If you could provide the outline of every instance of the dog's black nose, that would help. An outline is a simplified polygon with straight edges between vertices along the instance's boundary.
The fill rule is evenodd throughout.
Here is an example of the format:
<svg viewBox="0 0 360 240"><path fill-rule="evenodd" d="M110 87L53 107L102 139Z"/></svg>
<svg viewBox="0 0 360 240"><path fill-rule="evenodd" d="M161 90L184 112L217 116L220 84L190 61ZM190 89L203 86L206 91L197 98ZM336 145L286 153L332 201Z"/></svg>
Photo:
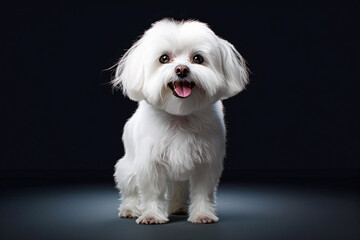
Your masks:
<svg viewBox="0 0 360 240"><path fill-rule="evenodd" d="M175 71L176 75L181 78L182 78L186 77L189 72L190 71L188 67L184 65L178 65L177 67L176 65Z"/></svg>

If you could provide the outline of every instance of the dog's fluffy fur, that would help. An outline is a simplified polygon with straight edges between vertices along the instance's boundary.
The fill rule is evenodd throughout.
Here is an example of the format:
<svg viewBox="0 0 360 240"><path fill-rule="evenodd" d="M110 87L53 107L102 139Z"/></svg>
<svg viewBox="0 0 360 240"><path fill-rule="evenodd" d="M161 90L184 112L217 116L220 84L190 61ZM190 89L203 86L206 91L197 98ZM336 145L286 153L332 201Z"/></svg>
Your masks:
<svg viewBox="0 0 360 240"><path fill-rule="evenodd" d="M111 83L117 88L121 88L130 99L139 102L137 110L124 127L123 139L125 154L116 164L114 177L118 188L121 192L121 202L119 216L137 218L136 222L140 224L159 224L168 222L168 214L189 214L188 221L195 223L210 223L218 221L215 211L215 197L217 185L223 168L223 160L225 153L225 137L226 133L223 115L223 106L221 100L231 97L243 90L248 80L248 74L245 62L233 45L217 36L206 24L194 20L181 22L165 19L153 24L135 44L127 51L118 64L115 76ZM188 96L180 98L172 88L179 86L192 93ZM178 65L186 66L189 71L187 75L179 77L175 70ZM159 58L165 54L168 58L166 63L160 63ZM200 55L204 62L195 62L194 55ZM192 84L191 89L179 83L185 81Z"/></svg>

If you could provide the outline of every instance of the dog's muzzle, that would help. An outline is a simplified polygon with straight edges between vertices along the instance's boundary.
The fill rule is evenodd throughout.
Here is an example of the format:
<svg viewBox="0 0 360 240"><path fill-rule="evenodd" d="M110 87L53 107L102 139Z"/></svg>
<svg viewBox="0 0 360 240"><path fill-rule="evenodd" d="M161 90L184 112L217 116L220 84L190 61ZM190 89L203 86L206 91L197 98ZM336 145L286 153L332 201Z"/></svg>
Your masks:
<svg viewBox="0 0 360 240"><path fill-rule="evenodd" d="M181 98L186 98L190 95L195 84L186 80L182 79L184 78L189 74L190 70L187 65L179 65L175 67L175 73L177 76L179 80L178 80L174 82L168 83L168 87L172 90L174 96Z"/></svg>
<svg viewBox="0 0 360 240"><path fill-rule="evenodd" d="M195 83L184 80L176 80L178 81L168 83L168 87L172 90L174 96L178 97L179 98L185 98L189 97L195 84Z"/></svg>

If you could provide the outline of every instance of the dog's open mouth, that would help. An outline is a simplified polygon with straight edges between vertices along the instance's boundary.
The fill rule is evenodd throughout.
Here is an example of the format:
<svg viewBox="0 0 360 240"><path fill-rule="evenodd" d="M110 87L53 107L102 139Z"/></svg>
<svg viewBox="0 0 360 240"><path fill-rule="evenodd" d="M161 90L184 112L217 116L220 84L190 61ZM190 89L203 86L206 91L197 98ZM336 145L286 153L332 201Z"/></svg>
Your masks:
<svg viewBox="0 0 360 240"><path fill-rule="evenodd" d="M168 87L172 90L174 96L181 98L185 98L189 97L192 91L192 89L195 85L195 83L186 81L174 81L176 82L172 82L168 83Z"/></svg>

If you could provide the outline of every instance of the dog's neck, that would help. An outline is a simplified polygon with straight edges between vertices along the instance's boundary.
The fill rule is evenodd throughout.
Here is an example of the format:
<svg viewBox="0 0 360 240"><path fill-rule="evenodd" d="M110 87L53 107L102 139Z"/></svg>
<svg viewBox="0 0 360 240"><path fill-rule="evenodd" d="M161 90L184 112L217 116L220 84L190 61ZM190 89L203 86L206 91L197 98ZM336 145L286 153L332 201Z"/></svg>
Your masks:
<svg viewBox="0 0 360 240"><path fill-rule="evenodd" d="M146 100L143 100L139 102L139 107L142 107L150 109L160 115L164 115L171 118L186 119L196 117L194 118L198 117L206 115L206 116L210 116L215 113L216 113L219 107L220 107L222 111L222 104L221 100L209 105L196 111L191 112L190 114L182 115L181 115L170 113L160 108L160 107L149 104Z"/></svg>

